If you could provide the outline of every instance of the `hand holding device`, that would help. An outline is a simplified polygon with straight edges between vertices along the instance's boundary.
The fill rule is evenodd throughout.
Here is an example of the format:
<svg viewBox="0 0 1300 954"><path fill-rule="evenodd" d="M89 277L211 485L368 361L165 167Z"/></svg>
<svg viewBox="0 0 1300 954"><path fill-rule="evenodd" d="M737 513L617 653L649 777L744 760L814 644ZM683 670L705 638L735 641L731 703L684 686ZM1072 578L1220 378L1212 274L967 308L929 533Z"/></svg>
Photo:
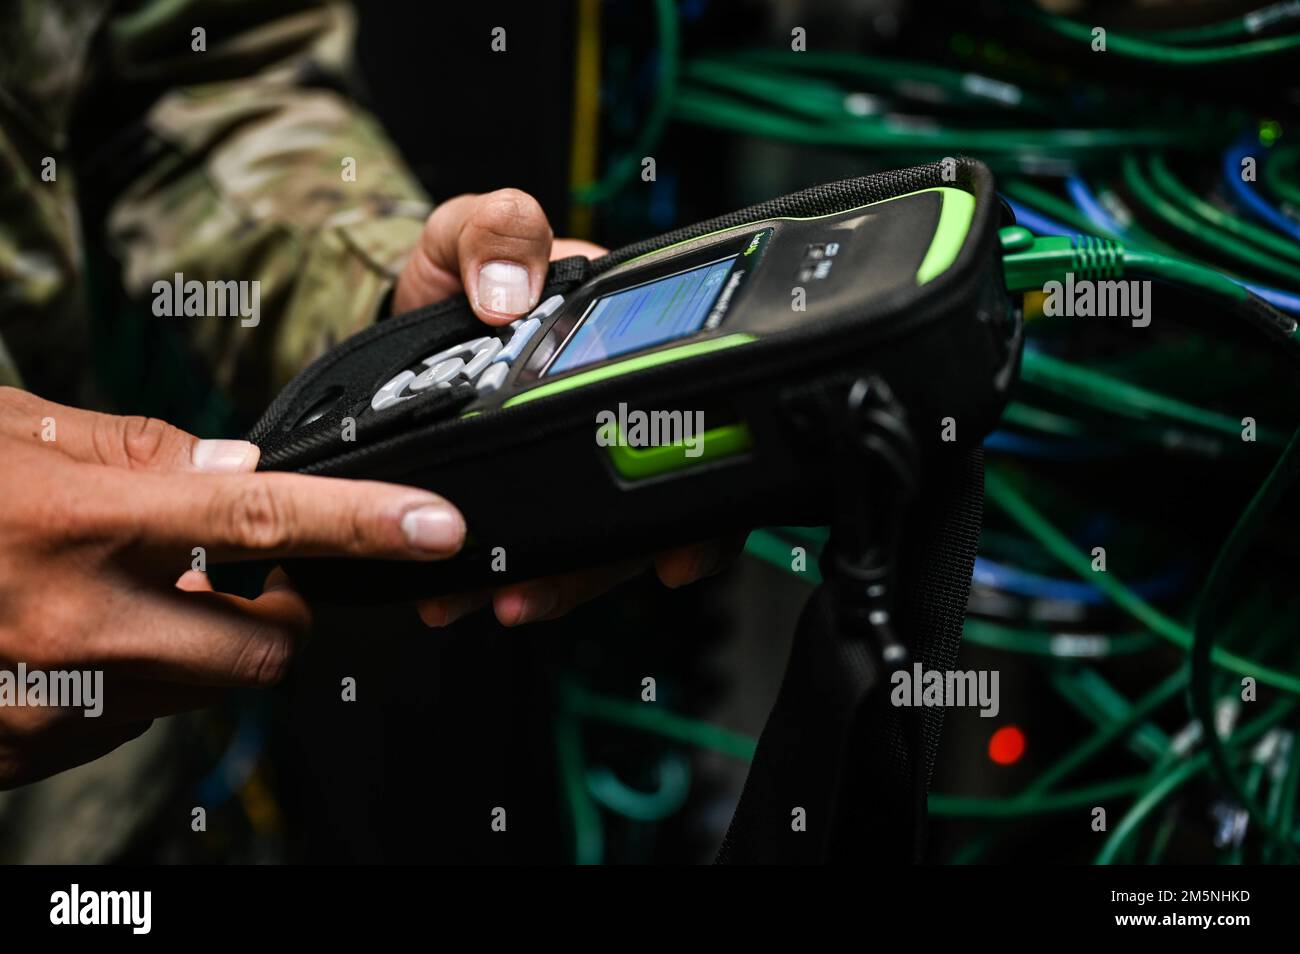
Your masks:
<svg viewBox="0 0 1300 954"><path fill-rule="evenodd" d="M5 502L0 519L0 688L0 788L23 784L98 757L147 730L153 718L210 705L229 687L273 685L283 674L310 617L307 604L278 571L255 600L214 592L202 568L225 561L332 555L410 560L413 565L450 556L462 545L464 520L445 500L417 488L286 474L252 474L258 448L244 442L204 441L159 421L100 414L54 404L22 391L4 387L0 392L0 492ZM73 700L52 694L56 687L75 692Z"/></svg>
<svg viewBox="0 0 1300 954"><path fill-rule="evenodd" d="M288 572L320 597L362 602L490 586L769 524L828 523L833 476L818 407L827 393L870 371L886 381L910 417L924 463L943 465L979 442L999 413L1018 361L1019 324L1002 279L997 229L1003 223L989 173L981 164L962 160L951 178L939 164L816 187L588 261L574 258L554 263L537 309L507 326L487 333L461 298L384 321L328 353L287 388L252 433L267 450L262 467L391 480L438 491L462 507L470 531L465 551L434 573L399 565L354 561L294 563Z"/></svg>

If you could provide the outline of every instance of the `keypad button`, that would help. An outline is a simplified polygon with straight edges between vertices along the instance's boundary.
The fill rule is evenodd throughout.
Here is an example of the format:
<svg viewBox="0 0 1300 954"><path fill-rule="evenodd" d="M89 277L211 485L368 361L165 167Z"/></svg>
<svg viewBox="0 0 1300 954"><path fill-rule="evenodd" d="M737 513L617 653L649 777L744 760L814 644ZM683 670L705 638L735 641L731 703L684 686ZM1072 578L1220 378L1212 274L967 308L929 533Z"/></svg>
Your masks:
<svg viewBox="0 0 1300 954"><path fill-rule="evenodd" d="M490 338L487 343L480 347L470 360L466 363L463 373L465 377L472 381L476 377L487 367L502 349L502 342L496 338Z"/></svg>
<svg viewBox="0 0 1300 954"><path fill-rule="evenodd" d="M536 333L541 325L541 320L534 318L530 318L514 330L514 334L506 345L495 357L495 362L509 364L514 362L519 356L522 350Z"/></svg>
<svg viewBox="0 0 1300 954"><path fill-rule="evenodd" d="M526 316L526 320L536 319L541 320L553 314L564 302L564 297L560 295L553 295L541 303L533 312Z"/></svg>
<svg viewBox="0 0 1300 954"><path fill-rule="evenodd" d="M374 411L382 411L431 388L447 388L470 381L490 367L493 361L504 349L500 338L493 336L481 336L448 347L422 360L423 370L403 370L387 382L372 398L371 406ZM518 348L522 347L540 322L530 320L517 327L511 341L518 339ZM521 338L519 332L525 325L529 328ZM499 387L504 378L503 374L494 387ZM543 306L551 304L549 299Z"/></svg>
<svg viewBox="0 0 1300 954"><path fill-rule="evenodd" d="M498 362L490 365L479 377L476 383L479 393L487 394L498 390L504 382L509 370L508 364Z"/></svg>
<svg viewBox="0 0 1300 954"><path fill-rule="evenodd" d="M410 382L409 389L416 392L450 381L462 372L465 366L465 361L459 357L452 357L444 360L427 369Z"/></svg>
<svg viewBox="0 0 1300 954"><path fill-rule="evenodd" d="M495 339L487 337L479 337L465 342L448 347L439 352L424 359L422 363L427 367L432 367L454 357L460 357L466 359L488 342Z"/></svg>
<svg viewBox="0 0 1300 954"><path fill-rule="evenodd" d="M374 395L371 405L373 410L378 411L388 408L405 399L402 395L406 388L416 377L415 373L409 370L404 370L395 376L388 382Z"/></svg>

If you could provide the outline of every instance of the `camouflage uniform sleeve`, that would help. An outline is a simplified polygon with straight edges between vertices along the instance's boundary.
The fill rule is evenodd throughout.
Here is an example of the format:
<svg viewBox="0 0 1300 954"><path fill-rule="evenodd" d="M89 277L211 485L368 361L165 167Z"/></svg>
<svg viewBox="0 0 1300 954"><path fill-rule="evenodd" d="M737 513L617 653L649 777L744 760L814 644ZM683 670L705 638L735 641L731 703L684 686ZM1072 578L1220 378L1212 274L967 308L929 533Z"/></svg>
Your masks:
<svg viewBox="0 0 1300 954"><path fill-rule="evenodd" d="M76 206L71 172L64 161L68 123L80 84L89 40L103 20L103 4L92 2L62 8L56 3L49 9L28 0L0 0L0 145L0 386L24 386L24 378L54 400L72 400L79 396L86 344Z"/></svg>
<svg viewBox="0 0 1300 954"><path fill-rule="evenodd" d="M125 291L149 310L154 283L181 274L186 282L260 282L260 313L255 327L234 318L181 319L195 346L205 355L217 384L240 405L258 410L289 378L328 347L374 321L404 261L416 244L430 204L378 124L344 92L355 26L348 6L329 2L268 3L264 0L170 0L145 4L107 23L104 57L116 94L150 103L125 167L135 170L109 206L106 221L110 246L122 265Z"/></svg>

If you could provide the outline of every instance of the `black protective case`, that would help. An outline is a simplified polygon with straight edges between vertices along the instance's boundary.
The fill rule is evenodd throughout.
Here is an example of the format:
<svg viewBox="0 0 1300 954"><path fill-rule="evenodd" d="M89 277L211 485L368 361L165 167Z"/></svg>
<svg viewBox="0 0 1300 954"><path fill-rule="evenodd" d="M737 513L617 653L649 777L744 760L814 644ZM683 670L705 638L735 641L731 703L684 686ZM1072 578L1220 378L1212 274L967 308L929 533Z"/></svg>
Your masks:
<svg viewBox="0 0 1300 954"><path fill-rule="evenodd" d="M957 187L975 195L975 211L966 240L952 265L932 282L873 300L870 307L830 326L814 322L745 345L743 358L724 350L633 373L503 410L460 417L473 389L432 390L380 416L363 413L376 388L404 362L483 332L462 296L383 321L336 347L301 373L276 399L248 437L262 447L261 469L392 481L428 488L453 501L466 516L470 537L462 554L441 564L324 559L290 561L285 567L298 586L322 601L373 602L479 587L598 564L671 545L764 525L819 525L829 522L832 501L825 403L863 374L879 374L903 403L926 468L956 468L985 436L1001 412L1018 363L1021 328L1002 281L997 229L1006 222L988 169L974 160L959 159L955 168L937 163L818 186L617 250L594 261L566 259L552 264L543 296L565 292L631 258L719 230L776 217L823 215L933 187ZM753 449L742 456L632 485L620 479L593 440L595 409L633 407L689 410L704 407L743 417L753 437ZM356 420L355 441L341 440L343 418ZM943 440L943 421L956 421L956 441ZM492 554L504 547L505 571L494 571Z"/></svg>

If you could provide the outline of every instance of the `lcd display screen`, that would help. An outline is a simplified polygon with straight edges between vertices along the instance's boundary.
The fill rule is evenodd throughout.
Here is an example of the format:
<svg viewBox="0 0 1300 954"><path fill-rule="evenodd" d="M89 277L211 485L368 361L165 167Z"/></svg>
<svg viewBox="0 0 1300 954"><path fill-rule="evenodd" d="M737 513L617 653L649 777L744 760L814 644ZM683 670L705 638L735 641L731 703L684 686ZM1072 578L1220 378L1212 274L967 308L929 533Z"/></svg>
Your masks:
<svg viewBox="0 0 1300 954"><path fill-rule="evenodd" d="M611 358L638 351L694 334L704 325L737 256L733 256L617 291L596 299L570 335L545 373L549 375L568 371Z"/></svg>

